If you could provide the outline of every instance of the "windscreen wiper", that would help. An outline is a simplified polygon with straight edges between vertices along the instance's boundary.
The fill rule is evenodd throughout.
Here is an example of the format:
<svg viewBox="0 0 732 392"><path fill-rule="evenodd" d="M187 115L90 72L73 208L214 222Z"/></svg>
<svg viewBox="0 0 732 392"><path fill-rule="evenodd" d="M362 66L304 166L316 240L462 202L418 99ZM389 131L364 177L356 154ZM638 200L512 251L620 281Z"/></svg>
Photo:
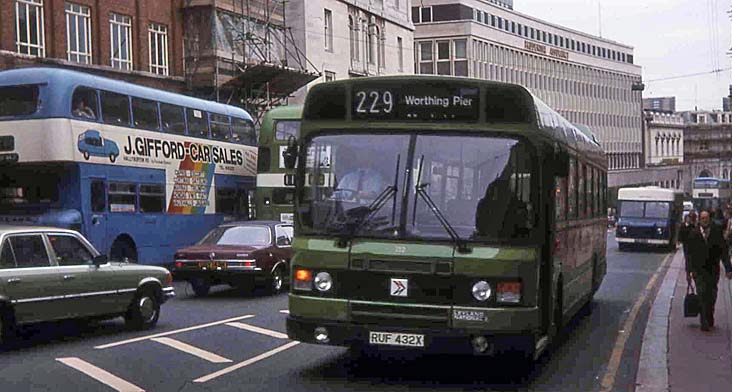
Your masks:
<svg viewBox="0 0 732 392"><path fill-rule="evenodd" d="M455 245L459 253L469 253L472 251L468 246L466 241L461 238L439 208L425 189L431 184L427 183L421 183L421 179L424 159L424 155L422 155L420 160L415 188L415 199L413 205L413 217L412 221L413 225L416 225L416 206L417 196L420 196L438 219L455 244Z"/></svg>
<svg viewBox="0 0 732 392"><path fill-rule="evenodd" d="M398 184L400 160L400 153L397 158L394 183L386 187L375 199L369 206L363 207L359 207L346 211L352 211L344 224L348 228L347 233L339 239L339 245L345 246L347 242L353 239L357 230L367 224L386 203L389 199L393 199L391 221L392 227L396 217L396 196L398 192Z"/></svg>

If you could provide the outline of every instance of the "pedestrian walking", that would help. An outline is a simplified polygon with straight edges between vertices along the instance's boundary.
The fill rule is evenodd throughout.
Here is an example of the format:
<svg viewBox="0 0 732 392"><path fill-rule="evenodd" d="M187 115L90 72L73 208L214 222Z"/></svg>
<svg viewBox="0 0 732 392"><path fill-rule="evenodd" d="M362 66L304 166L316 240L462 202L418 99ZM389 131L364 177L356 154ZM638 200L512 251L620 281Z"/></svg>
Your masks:
<svg viewBox="0 0 732 392"><path fill-rule="evenodd" d="M688 242L689 235L693 230L698 230L697 225L697 216L696 212L692 209L689 213L684 219L683 224L679 230L678 238L682 245L684 257L686 271L691 271Z"/></svg>
<svg viewBox="0 0 732 392"><path fill-rule="evenodd" d="M714 326L714 309L717 297L718 283L720 276L720 261L724 264L727 279L732 279L732 265L727 244L723 236L724 227L714 224L708 211L702 211L699 216L699 222L696 228L689 229L685 236L684 242L688 248L687 279L690 284L693 279L700 299L701 305L700 318L701 330L708 331Z"/></svg>

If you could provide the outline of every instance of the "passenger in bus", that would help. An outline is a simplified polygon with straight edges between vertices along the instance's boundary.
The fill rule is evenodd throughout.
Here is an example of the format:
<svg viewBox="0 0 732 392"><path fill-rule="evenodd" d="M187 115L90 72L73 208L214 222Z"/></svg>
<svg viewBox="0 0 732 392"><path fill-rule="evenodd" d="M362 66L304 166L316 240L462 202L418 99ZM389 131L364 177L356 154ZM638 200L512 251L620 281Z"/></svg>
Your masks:
<svg viewBox="0 0 732 392"><path fill-rule="evenodd" d="M359 168L349 172L341 178L337 185L334 195L335 199L356 202L363 204L369 204L385 189L388 184L383 176L379 171L369 168Z"/></svg>
<svg viewBox="0 0 732 392"><path fill-rule="evenodd" d="M478 236L484 236L504 238L513 238L522 236L522 231L526 229L526 224L528 220L528 212L526 204L511 190L510 183L511 170L505 170L502 176L493 181L486 189L486 192L483 198L479 200L476 208L475 225Z"/></svg>
<svg viewBox="0 0 732 392"><path fill-rule="evenodd" d="M78 98L74 105L73 115L77 117L93 119L96 119L96 115L92 108L87 105L83 97Z"/></svg>
<svg viewBox="0 0 732 392"><path fill-rule="evenodd" d="M716 300L720 275L720 261L724 264L727 279L732 279L732 265L727 245L723 238L722 228L711 221L711 214L707 211L701 211L699 218L698 229L689 230L686 240L689 250L690 262L686 269L689 285L693 278L701 303L700 322L702 331L709 331L714 325L714 308Z"/></svg>

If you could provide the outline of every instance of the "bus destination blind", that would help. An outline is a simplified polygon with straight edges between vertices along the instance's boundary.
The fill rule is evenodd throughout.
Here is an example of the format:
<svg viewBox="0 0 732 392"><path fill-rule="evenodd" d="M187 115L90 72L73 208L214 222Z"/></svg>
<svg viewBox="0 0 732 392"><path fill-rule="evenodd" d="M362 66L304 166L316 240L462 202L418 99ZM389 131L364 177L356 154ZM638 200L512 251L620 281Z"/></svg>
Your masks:
<svg viewBox="0 0 732 392"><path fill-rule="evenodd" d="M352 93L352 118L364 120L388 120L439 121L457 121L474 122L479 120L479 89L475 87L461 87L439 88L428 86L417 86L410 88L400 87L384 88L364 86L354 86Z"/></svg>

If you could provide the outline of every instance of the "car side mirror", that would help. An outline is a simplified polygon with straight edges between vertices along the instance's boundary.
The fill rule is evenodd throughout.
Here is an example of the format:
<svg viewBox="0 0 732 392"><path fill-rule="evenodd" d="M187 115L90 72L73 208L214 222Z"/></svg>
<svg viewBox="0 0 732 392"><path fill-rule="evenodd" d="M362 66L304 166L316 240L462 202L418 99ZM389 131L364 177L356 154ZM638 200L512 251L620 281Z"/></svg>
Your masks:
<svg viewBox="0 0 732 392"><path fill-rule="evenodd" d="M291 244L290 240L285 236L279 236L278 238L277 236L276 245L279 246L290 246Z"/></svg>
<svg viewBox="0 0 732 392"><path fill-rule="evenodd" d="M288 145L284 151L283 150L282 156L284 164L287 169L294 169L296 165L297 160L298 150L299 150L297 141L294 136L290 136L288 141Z"/></svg>
<svg viewBox="0 0 732 392"><path fill-rule="evenodd" d="M107 255L102 254L93 258L93 264L97 267L108 263L108 259Z"/></svg>

